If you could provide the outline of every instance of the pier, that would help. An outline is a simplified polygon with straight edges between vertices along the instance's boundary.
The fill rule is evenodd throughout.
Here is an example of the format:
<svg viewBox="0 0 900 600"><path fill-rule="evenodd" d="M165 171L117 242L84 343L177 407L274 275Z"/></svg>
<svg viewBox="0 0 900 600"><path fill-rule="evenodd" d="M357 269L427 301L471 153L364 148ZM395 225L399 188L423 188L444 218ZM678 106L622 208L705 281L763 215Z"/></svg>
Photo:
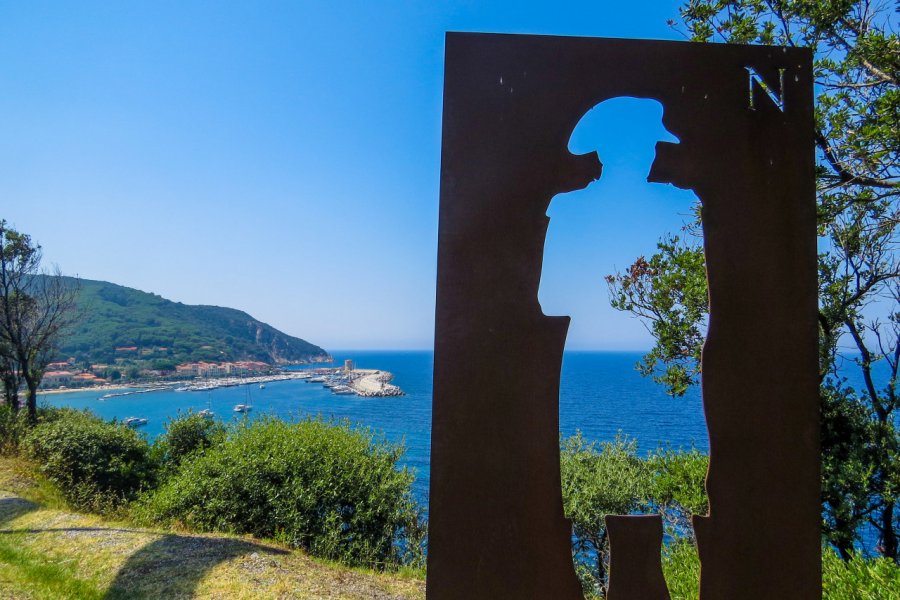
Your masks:
<svg viewBox="0 0 900 600"><path fill-rule="evenodd" d="M393 375L386 371L367 369L354 369L348 372L348 381L347 386L355 392L357 396L370 397L403 396L404 394L398 386L388 383L393 380Z"/></svg>

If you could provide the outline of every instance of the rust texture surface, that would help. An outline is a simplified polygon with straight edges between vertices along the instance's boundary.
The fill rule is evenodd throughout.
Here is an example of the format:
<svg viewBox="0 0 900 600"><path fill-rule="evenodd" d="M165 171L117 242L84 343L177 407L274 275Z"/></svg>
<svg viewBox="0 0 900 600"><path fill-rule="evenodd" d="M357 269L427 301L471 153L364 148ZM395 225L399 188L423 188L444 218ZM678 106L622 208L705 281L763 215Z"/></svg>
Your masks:
<svg viewBox="0 0 900 600"><path fill-rule="evenodd" d="M709 515L693 519L702 563L701 600L812 600L821 596L816 294L816 258L811 54L803 49L561 37L452 33L446 38L427 591L429 599L581 598L570 551L571 526L564 518L560 491L558 386L569 318L544 316L537 299L549 203L555 194L581 189L602 175L597 154L573 155L566 148L572 130L586 112L604 100L624 96L655 99L664 106L663 122L681 143L659 143L648 180L692 190L701 199L711 312L703 360L702 395L710 438ZM622 585L615 600L661 599L659 561L647 558L647 544L658 544L646 521L612 519L612 586ZM751 77L767 81L771 95Z"/></svg>
<svg viewBox="0 0 900 600"><path fill-rule="evenodd" d="M610 577L607 600L671 600L662 572L660 548L663 540L663 531L662 518L658 515L653 516L607 516L605 520L609 537L611 551L610 570L616 574Z"/></svg>

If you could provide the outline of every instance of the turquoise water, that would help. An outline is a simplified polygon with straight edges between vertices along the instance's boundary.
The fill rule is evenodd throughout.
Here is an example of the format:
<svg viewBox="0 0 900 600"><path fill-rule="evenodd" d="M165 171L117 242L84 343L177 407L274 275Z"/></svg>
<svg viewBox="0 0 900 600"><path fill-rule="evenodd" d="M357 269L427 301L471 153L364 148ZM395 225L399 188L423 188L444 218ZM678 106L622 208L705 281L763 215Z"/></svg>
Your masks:
<svg viewBox="0 0 900 600"><path fill-rule="evenodd" d="M212 409L218 419L229 421L241 418L232 409L235 404L250 402L254 407L248 418L271 414L289 420L317 414L329 418L345 418L383 432L389 440L406 444L404 463L416 471L415 496L425 506L428 494L433 356L430 352L343 351L334 353L336 364L342 364L345 358L353 359L357 367L382 369L394 373L394 382L406 392L406 396L391 398L364 398L334 395L319 385L296 381L272 382L263 391L256 386L222 388L209 392L155 392L100 400L98 392L77 392L41 396L50 405L87 408L105 419L123 419L134 416L147 418L150 422L140 430L151 439L160 434L166 421L180 411ZM569 435L580 429L589 439L610 440L620 430L637 438L644 449L651 449L661 444L706 449L708 444L699 395L694 393L685 398L672 399L651 381L641 377L633 368L640 353L570 352L565 356L561 389L560 418L562 433Z"/></svg>

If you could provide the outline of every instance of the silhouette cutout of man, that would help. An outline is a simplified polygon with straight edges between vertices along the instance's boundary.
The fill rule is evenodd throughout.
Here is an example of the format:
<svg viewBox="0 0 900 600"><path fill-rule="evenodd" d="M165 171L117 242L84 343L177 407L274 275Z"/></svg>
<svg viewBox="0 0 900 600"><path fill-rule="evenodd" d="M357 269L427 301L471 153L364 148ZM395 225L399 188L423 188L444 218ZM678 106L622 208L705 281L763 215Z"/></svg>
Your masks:
<svg viewBox="0 0 900 600"><path fill-rule="evenodd" d="M656 141L675 142L679 141L662 125L662 107L657 101L617 97L599 104L582 117L570 136L569 151L578 156L595 150L603 163L601 177L584 189L554 196L547 213L549 219L538 298L545 316L569 315L571 319L567 335L567 348L579 347L597 338L613 311L608 306L606 285L603 277L611 256L624 257L623 252L635 252L621 245L622 234L614 234L613 229L627 229L629 223L640 223L644 234L659 235L638 213L658 204L667 215L689 205L696 198L690 191L678 190L672 186L648 185L647 178L656 155ZM608 531L617 555L626 562L641 561L659 562L663 527L658 517L624 517L608 517ZM626 581L611 572L610 585L626 597L647 591L647 581ZM660 566L658 580L653 583L659 598L668 598ZM645 247L646 240L630 239L638 248ZM569 294L574 281L581 287L578 294ZM615 147L616 152L605 158L604 148ZM642 122L623 131L622 123Z"/></svg>

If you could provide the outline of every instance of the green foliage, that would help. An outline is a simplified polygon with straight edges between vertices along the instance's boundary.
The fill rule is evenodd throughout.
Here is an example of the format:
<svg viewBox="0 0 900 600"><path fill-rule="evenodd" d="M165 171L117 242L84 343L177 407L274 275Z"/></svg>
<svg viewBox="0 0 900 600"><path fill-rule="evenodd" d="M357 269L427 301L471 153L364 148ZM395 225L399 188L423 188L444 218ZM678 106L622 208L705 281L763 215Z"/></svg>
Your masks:
<svg viewBox="0 0 900 600"><path fill-rule="evenodd" d="M228 438L183 462L179 471L140 501L134 512L143 521L160 524L180 523L199 530L246 533L276 539L307 550L312 554L348 564L382 568L398 564L417 541L406 528L415 529L419 522L410 489L412 474L396 468L402 449L375 438L369 431L352 429L347 423L331 424L318 419L289 424L271 417L243 424L229 433Z"/></svg>
<svg viewBox="0 0 900 600"><path fill-rule="evenodd" d="M576 570L585 592L605 595L609 555L609 549L605 519L607 515L629 514L647 506L650 486L650 469L637 455L637 442L619 434L613 442L588 442L578 431L575 436L562 440L560 459L563 503L565 516L572 521L574 538L573 549Z"/></svg>
<svg viewBox="0 0 900 600"><path fill-rule="evenodd" d="M14 410L8 405L4 404L0 406L0 455L10 456L18 454L20 445L29 429L26 413Z"/></svg>
<svg viewBox="0 0 900 600"><path fill-rule="evenodd" d="M606 276L606 280L610 290L610 303L613 308L638 315L647 320L656 343L637 366L642 375L651 376L655 382L665 385L671 395L682 396L691 385L696 384L700 373L700 355L705 334L709 306L704 253L698 241L685 241L675 235L657 242L657 252L647 261L642 255L624 273Z"/></svg>
<svg viewBox="0 0 900 600"><path fill-rule="evenodd" d="M70 336L63 340L61 355L88 359L92 362L112 363L118 359L146 361L148 368L165 369L181 362L200 360L216 361L249 359L272 363L278 360L301 361L325 357L325 351L309 342L285 334L241 311L215 306L191 306L169 301L159 296L101 281L82 280L79 304L85 318ZM114 348L136 346L139 352L116 352Z"/></svg>
<svg viewBox="0 0 900 600"><path fill-rule="evenodd" d="M26 436L31 430L31 425L28 421L27 413L17 412L7 405L0 405L0 455L9 456L16 456L21 454L22 446ZM77 418L85 416L87 413L70 408L66 408L47 406L38 406L36 413L36 424L47 423L66 418Z"/></svg>
<svg viewBox="0 0 900 600"><path fill-rule="evenodd" d="M706 514L707 506L704 483L709 458L698 451L679 452L672 450L660 450L643 458L637 455L637 441L620 435L612 442L587 442L580 433L561 441L561 475L565 516L572 520L574 537L573 552L577 572L586 593L603 597L606 591L609 555L608 538L604 519L608 515L625 515L637 513L660 513L669 527L669 533L679 539L691 540L693 535L689 520L690 514Z"/></svg>
<svg viewBox="0 0 900 600"><path fill-rule="evenodd" d="M589 442L579 433L562 441L561 464L563 497L566 517L572 520L577 533L581 529L588 538L595 532L605 530L604 517L608 514L619 515L631 513L644 507L648 500L651 481L651 472L647 465L637 454L637 441L620 435L612 442Z"/></svg>
<svg viewBox="0 0 900 600"><path fill-rule="evenodd" d="M822 490L824 523L823 527L825 538L833 542L844 558L848 558L857 536L857 532L865 522L869 500L869 490L875 486L873 465L880 449L873 447L873 423L868 405L854 391L828 380L821 387L822 412L821 419L822 447L828 450L822 456Z"/></svg>
<svg viewBox="0 0 900 600"><path fill-rule="evenodd" d="M23 444L27 455L38 463L42 472L60 489L67 501L77 508L102 512L113 510L137 496L139 491L151 485L155 476L155 463L151 460L149 444L134 431L122 424L105 422L91 415L74 411L58 411L50 414L48 420L35 426L25 437Z"/></svg>
<svg viewBox="0 0 900 600"><path fill-rule="evenodd" d="M705 479L709 464L708 456L696 449L686 451L660 450L648 457L647 461L652 473L651 485L649 494L656 509L664 518L672 534L692 538L693 532L690 519L693 514L704 515L708 513L708 501L705 490Z"/></svg>
<svg viewBox="0 0 900 600"><path fill-rule="evenodd" d="M50 273L40 274L42 251L40 245L33 243L29 236L8 227L5 219L0 219L0 381L3 385L5 402L17 411L21 406L18 389L21 383L25 384L25 405L30 423L35 424L37 417L37 391L52 357L58 350L60 339L66 335L79 318L76 301L79 291L78 279L64 278L57 267Z"/></svg>
<svg viewBox="0 0 900 600"><path fill-rule="evenodd" d="M663 571L670 594L671 600L696 600L699 596L700 564L697 548L690 540L677 540L664 547L662 563Z"/></svg>
<svg viewBox="0 0 900 600"><path fill-rule="evenodd" d="M823 600L900 600L900 568L889 559L881 558L864 558L854 553L846 562L826 547L823 551ZM667 545L663 553L663 570L672 600L696 600L699 595L700 563L696 546L688 541L679 541Z"/></svg>
<svg viewBox="0 0 900 600"><path fill-rule="evenodd" d="M848 561L842 560L833 552L826 549L823 555L823 600L900 600L900 568L891 560L884 558L866 559L856 554Z"/></svg>
<svg viewBox="0 0 900 600"><path fill-rule="evenodd" d="M165 432L157 438L153 446L154 455L167 472L175 469L187 458L196 452L202 451L224 440L226 433L224 425L214 420L192 412L188 412L168 421L165 425Z"/></svg>

